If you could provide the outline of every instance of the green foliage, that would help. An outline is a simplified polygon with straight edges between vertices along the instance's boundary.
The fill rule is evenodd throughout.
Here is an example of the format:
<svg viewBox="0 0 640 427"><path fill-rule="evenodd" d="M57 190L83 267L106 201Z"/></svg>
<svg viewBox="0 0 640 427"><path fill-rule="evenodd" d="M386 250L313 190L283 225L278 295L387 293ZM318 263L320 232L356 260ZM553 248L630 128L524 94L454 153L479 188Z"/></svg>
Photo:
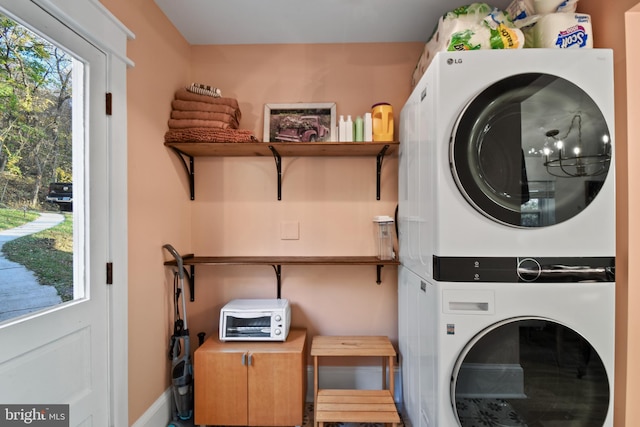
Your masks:
<svg viewBox="0 0 640 427"><path fill-rule="evenodd" d="M44 202L47 185L59 176L72 177L72 152L71 83L72 61L70 55L9 18L0 14L0 174L8 173L14 178L0 183L3 187L0 202L24 200L34 207ZM26 185L30 185L25 198L22 194Z"/></svg>
<svg viewBox="0 0 640 427"><path fill-rule="evenodd" d="M55 179L56 182L63 182L67 183L72 182L72 174L66 170L60 167L59 166L56 170Z"/></svg>

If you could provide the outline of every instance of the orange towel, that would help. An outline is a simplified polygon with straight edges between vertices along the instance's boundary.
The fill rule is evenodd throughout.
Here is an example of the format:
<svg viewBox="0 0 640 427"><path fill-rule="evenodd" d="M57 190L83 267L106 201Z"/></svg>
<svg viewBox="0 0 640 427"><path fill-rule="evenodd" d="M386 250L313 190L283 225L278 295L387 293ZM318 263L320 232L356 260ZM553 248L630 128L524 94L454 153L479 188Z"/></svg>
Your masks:
<svg viewBox="0 0 640 427"><path fill-rule="evenodd" d="M194 111L172 110L170 119L187 119L208 120L212 120L225 122L229 123L229 127L233 128L237 128L239 124L235 117L229 114L225 113L216 112L198 111Z"/></svg>
<svg viewBox="0 0 640 427"><path fill-rule="evenodd" d="M190 128L188 129L171 129L165 133L165 142L211 142L213 143L236 142L240 143L245 142L258 142L251 130L211 128Z"/></svg>
<svg viewBox="0 0 640 427"><path fill-rule="evenodd" d="M179 100L172 100L172 107L174 110L189 111L198 111L217 112L229 114L233 117L239 122L241 117L241 113L239 109L236 109L230 106L222 104L214 104L203 102Z"/></svg>
<svg viewBox="0 0 640 427"><path fill-rule="evenodd" d="M171 129L201 128L229 128L230 126L228 122L212 120L183 119L168 119L168 127Z"/></svg>

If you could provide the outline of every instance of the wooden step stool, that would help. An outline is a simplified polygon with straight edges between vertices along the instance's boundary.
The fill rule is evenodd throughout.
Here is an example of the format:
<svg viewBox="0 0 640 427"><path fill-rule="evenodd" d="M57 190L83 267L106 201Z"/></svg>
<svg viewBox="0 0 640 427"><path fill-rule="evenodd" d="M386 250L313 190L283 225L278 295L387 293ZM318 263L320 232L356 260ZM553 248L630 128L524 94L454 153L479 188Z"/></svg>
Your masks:
<svg viewBox="0 0 640 427"><path fill-rule="evenodd" d="M324 427L325 422L381 423L396 426L400 424L400 419L394 401L394 379L393 360L396 355L395 350L386 336L315 336L312 341L311 354L314 360L314 407L315 423L320 427ZM318 382L318 358L322 356L379 356L382 360L382 390L351 390L319 389ZM386 379L387 365L389 369L389 387L386 386Z"/></svg>

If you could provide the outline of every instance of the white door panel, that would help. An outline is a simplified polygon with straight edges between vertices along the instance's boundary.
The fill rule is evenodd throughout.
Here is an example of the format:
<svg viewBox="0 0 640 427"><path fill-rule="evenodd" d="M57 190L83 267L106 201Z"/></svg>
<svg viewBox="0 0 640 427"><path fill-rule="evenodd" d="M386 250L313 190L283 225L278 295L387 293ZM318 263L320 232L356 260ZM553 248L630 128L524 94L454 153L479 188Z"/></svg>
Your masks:
<svg viewBox="0 0 640 427"><path fill-rule="evenodd" d="M0 324L0 404L70 404L70 425L110 426L108 316L109 310L105 272L109 250L108 228L109 220L108 191L109 176L108 171L107 122L104 103L107 79L105 54L31 2L10 0L0 0L1 11L63 49L78 61L74 66L73 109L74 115L73 135L74 139L73 160L74 192L73 220L74 240L74 300L37 313Z"/></svg>

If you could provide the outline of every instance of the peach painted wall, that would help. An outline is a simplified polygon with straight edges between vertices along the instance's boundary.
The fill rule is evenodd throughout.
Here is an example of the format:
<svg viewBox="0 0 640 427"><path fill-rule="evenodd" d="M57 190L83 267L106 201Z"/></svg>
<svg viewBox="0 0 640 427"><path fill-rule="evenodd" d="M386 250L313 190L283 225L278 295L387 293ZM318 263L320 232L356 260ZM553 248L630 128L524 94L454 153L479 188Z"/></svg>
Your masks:
<svg viewBox="0 0 640 427"><path fill-rule="evenodd" d="M383 162L381 201L375 199L375 158L284 158L283 163L282 201L277 200L276 171L274 159L270 156L257 158L221 158L197 159L196 199L193 203L193 250L196 254L217 255L375 255L372 219L374 215L393 215L397 201L397 157L388 157ZM337 102L337 115L363 115L376 102L385 101L392 104L398 122L399 112L410 92L410 77L422 47L420 43L388 44L198 46L193 47L192 80L220 87L224 96L238 98L242 112L241 128L252 129L261 140L263 132L264 103ZM376 267L297 267L283 266L282 297L289 299L293 306L293 325L306 327L309 334L382 334L397 340L397 267L384 267L382 286L375 283ZM270 267L205 267L198 269L198 299L192 312L193 324L208 334L214 333L218 323L214 313L228 300L240 297L276 297L275 275ZM299 222L299 240L280 240L280 228L283 221Z"/></svg>
<svg viewBox="0 0 640 427"><path fill-rule="evenodd" d="M616 131L616 169L617 248L616 261L617 267L616 284L616 361L614 421L615 426L633 425L631 420L637 419L637 409L638 392L631 388L640 378L632 363L632 347L639 345L631 327L633 314L640 306L640 301L629 284L633 282L634 272L628 267L633 264L630 250L640 234L634 235L631 206L633 169L628 167L633 144L628 143L627 125L633 125L633 120L628 122L628 117L632 117L627 110L628 96L628 84L633 81L628 72L628 52L638 50L632 45L624 47L627 41L636 39L628 36L625 41L625 12L636 4L638 0L619 0L612 2L603 2L599 0L581 0L578 5L578 12L589 13L592 17L594 36L594 46L612 48L614 52Z"/></svg>
<svg viewBox="0 0 640 427"><path fill-rule="evenodd" d="M168 255L162 248L163 244L170 243L180 250L187 250L191 245L190 205L184 187L184 174L177 158L163 146L163 137L174 91L188 79L190 68L190 47L152 0L102 0L103 4L135 34L136 38L128 42L127 55L136 65L127 72L128 143L129 267L129 421L133 424L169 386L169 370L167 354L169 332L171 327L169 291L172 282L163 264Z"/></svg>
<svg viewBox="0 0 640 427"><path fill-rule="evenodd" d="M396 123L400 108L409 95L410 76L422 48L421 44L226 46L189 46L151 0L101 0L103 4L137 36L128 43L128 55L136 64L128 71L129 209L129 317L129 420L133 424L169 386L167 344L172 324L169 295L172 277L162 263L169 257L161 245L171 243L179 252L203 255L365 255L374 253L372 216L380 214L393 215L397 199L397 157L387 157L383 163L381 201L375 201L375 158L285 159L283 163L283 201L276 201L276 174L274 158L196 158L196 201L189 201L187 180L179 159L162 144L174 90L193 81L217 85L225 96L238 98L242 112L241 128L252 130L261 138L264 103L293 102L336 102L338 114L362 115L374 102L389 101L396 109ZM283 267L283 296L293 302L293 325L308 327L309 333L384 334L397 339L396 267L384 267L381 286L375 283L375 267ZM275 297L275 276L271 267L202 267L197 270L196 301L187 306L193 347L197 346L196 333L216 334L218 308L235 297ZM287 220L300 221L300 240L293 241L280 240L280 222Z"/></svg>
<svg viewBox="0 0 640 427"><path fill-rule="evenodd" d="M637 48L636 41L640 39L640 3L626 13L626 38L628 42L626 48L626 71L628 76L627 83L627 111L629 119L627 136L629 141L628 148L628 207L629 217L637 219L640 215L640 172L634 161L640 161L640 124L637 119L640 115L640 82L637 78L640 74L640 53ZM626 356L628 361L634 361L627 364L626 375L625 418L628 426L633 426L633 420L640 420L640 408L637 404L640 400L640 366L634 362L640 360L640 340L637 333L637 327L640 323L640 290L637 285L640 280L640 272L636 269L629 269L629 284L635 284L628 287L628 319ZM640 230L638 221L629 221L628 234L629 238L628 255L630 261L640 259Z"/></svg>
<svg viewBox="0 0 640 427"><path fill-rule="evenodd" d="M166 352L170 323L168 294L171 278L162 264L168 255L160 249L163 243L172 243L179 251L213 255L272 254L327 255L373 254L372 215L392 214L397 196L397 158L386 159L383 168L382 201L375 201L374 159L284 159L283 201L276 201L275 168L273 158L224 158L196 159L196 200L190 203L181 163L161 145L174 89L194 80L219 86L225 95L238 98L243 114L241 127L262 135L263 103L336 101L338 114L362 115L376 101L391 101L397 115L409 92L410 74L421 50L420 44L228 46L189 46L151 0L101 0L137 37L128 43L128 55L137 65L128 71L129 147L129 237L130 269L129 276L130 422L137 420L169 385ZM626 169L626 156L639 157L626 143L626 67L637 76L640 59L626 60L624 46L624 14L637 0L610 1L580 0L579 11L592 14L596 47L613 47L616 73L616 103L618 260L616 410L616 426L625 426L625 419L638 419L639 371L626 361L637 359L639 343L626 324L637 322L633 314L640 306L639 293L626 285L635 278L632 271L627 279L628 259L638 250L633 243L640 236L628 219L638 203L633 196L633 170ZM294 324L308 327L310 333L381 333L396 338L396 269L384 267L381 286L375 285L375 269L362 267L283 267L283 296L292 300ZM197 301L188 307L194 345L196 332L215 333L217 309L230 298L251 296L268 297L275 296L275 276L269 267L206 267L198 269ZM300 222L300 240L281 241L279 227L284 219ZM629 112L638 111L640 89L630 85ZM631 120L628 139L633 140L640 132ZM628 17L638 29L638 10ZM637 41L637 31L627 37Z"/></svg>

